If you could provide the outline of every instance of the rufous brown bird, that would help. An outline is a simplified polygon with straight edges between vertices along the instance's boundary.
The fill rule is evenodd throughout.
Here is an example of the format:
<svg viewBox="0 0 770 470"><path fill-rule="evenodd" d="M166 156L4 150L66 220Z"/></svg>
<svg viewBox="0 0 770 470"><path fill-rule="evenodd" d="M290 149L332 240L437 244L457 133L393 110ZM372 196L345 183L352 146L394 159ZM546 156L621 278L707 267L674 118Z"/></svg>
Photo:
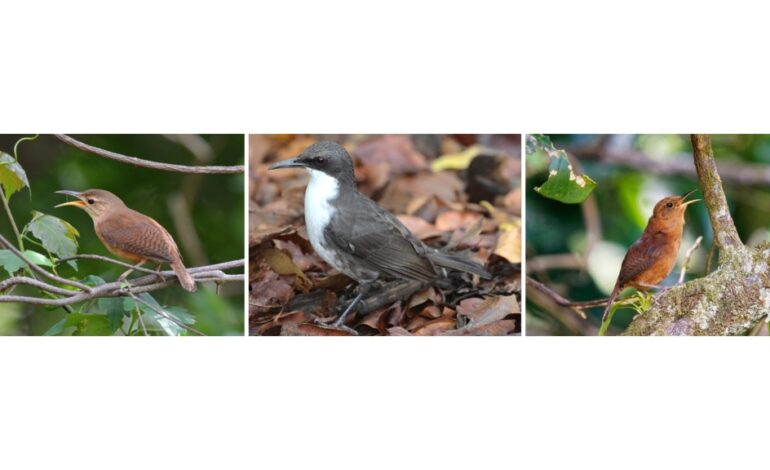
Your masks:
<svg viewBox="0 0 770 470"><path fill-rule="evenodd" d="M191 292L196 290L195 282L185 267L175 241L166 229L153 219L127 207L122 200L110 192L99 189L92 189L80 192L62 190L56 192L77 198L77 200L60 204L55 207L70 206L80 207L92 218L96 234L108 250L118 256L136 263L135 268L149 261L157 263L159 267L163 263L169 263L183 288ZM124 278L131 271L129 270L120 277Z"/></svg>
<svg viewBox="0 0 770 470"><path fill-rule="evenodd" d="M653 212L641 237L631 246L623 259L619 275L604 312L602 320L606 320L612 305L616 298L625 287L632 287L644 292L655 287L669 275L675 265L679 250L685 222L684 216L687 206L700 200L684 201L694 190L679 196L670 196L663 199L655 205Z"/></svg>

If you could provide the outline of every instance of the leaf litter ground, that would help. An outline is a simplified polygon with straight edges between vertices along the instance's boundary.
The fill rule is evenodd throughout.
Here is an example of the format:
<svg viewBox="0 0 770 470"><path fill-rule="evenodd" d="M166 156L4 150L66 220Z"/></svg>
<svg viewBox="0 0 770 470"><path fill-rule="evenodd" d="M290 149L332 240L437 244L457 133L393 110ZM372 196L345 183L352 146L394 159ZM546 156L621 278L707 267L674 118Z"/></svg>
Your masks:
<svg viewBox="0 0 770 470"><path fill-rule="evenodd" d="M249 274L249 326L251 335L511 335L520 333L521 244L520 135L394 135L372 136L251 135L250 139ZM451 245L485 266L493 275L491 280L473 279L470 275L457 273L431 286L405 286L401 283L388 283L369 296L358 313L350 316L345 329L329 327L354 294L355 282L330 268L311 248L304 224L304 192L308 178L304 170L267 171L271 163L295 156L317 140L335 140L346 147L355 160L358 189L399 218L419 239L436 248Z"/></svg>

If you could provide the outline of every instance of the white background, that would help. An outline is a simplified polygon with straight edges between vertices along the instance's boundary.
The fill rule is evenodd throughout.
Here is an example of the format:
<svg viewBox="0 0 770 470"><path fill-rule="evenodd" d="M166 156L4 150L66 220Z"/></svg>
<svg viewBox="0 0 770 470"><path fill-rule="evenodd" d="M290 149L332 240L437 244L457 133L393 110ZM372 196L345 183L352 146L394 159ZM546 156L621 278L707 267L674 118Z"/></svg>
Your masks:
<svg viewBox="0 0 770 470"><path fill-rule="evenodd" d="M430 339L226 338L1 338L0 343L0 468L464 468L766 468L770 346L761 338L434 338ZM768 132L767 15L743 1L679 4L673 1L611 2L540 1L507 6L491 1L425 3L392 1L376 5L359 1L287 2L267 8L236 2L155 2L116 4L102 1L26 2L23 7L1 7L0 132L554 132Z"/></svg>

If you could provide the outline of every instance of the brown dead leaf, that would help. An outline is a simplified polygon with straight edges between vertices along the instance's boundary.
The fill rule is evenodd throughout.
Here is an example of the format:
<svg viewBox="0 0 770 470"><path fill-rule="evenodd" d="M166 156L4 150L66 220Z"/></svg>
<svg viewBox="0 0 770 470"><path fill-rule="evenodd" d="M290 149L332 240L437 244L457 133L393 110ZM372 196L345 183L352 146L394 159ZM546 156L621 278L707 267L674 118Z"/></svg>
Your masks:
<svg viewBox="0 0 770 470"><path fill-rule="evenodd" d="M435 225L437 229L443 232L448 231L453 231L459 228L472 226L482 216L478 213L449 210L451 211L446 211L438 215Z"/></svg>
<svg viewBox="0 0 770 470"><path fill-rule="evenodd" d="M427 167L425 157L416 150L412 142L407 136L401 135L383 135L367 140L356 147L354 151L356 156L364 166L378 165L384 163L388 164L393 174L412 173Z"/></svg>
<svg viewBox="0 0 770 470"><path fill-rule="evenodd" d="M438 335L454 329L456 328L456 322L454 318L441 317L428 322L410 332L414 335L422 336L429 335Z"/></svg>
<svg viewBox="0 0 770 470"><path fill-rule="evenodd" d="M249 301L254 307L266 308L284 305L294 296L294 289L291 282L281 277L277 273L270 271L264 271L262 279L252 284Z"/></svg>
<svg viewBox="0 0 770 470"><path fill-rule="evenodd" d="M263 259L272 270L279 274L286 275L291 275L295 276L295 283L296 287L304 292L308 291L312 285L311 281L297 265L293 261L291 257L284 252L276 248L265 247L257 249L255 256Z"/></svg>
<svg viewBox="0 0 770 470"><path fill-rule="evenodd" d="M498 239L497 245L494 251L495 254L504 258L512 263L517 263L521 262L521 245L520 226L510 228L510 230L502 230Z"/></svg>
<svg viewBox="0 0 770 470"><path fill-rule="evenodd" d="M418 238L422 240L442 235L442 231L438 230L435 226L418 217L407 215L400 215L396 217L409 229L409 231Z"/></svg>

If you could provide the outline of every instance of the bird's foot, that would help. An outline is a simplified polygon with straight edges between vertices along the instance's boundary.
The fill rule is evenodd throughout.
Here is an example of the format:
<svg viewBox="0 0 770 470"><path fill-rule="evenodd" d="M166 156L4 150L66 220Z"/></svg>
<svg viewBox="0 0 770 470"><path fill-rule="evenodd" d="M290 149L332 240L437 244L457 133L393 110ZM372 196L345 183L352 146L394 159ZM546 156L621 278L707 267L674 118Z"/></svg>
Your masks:
<svg viewBox="0 0 770 470"><path fill-rule="evenodd" d="M354 329L344 324L340 324L338 325L336 321L333 323L329 323L319 318L315 318L312 322L313 323L324 328L336 329L348 332L352 335L357 336L358 332Z"/></svg>

